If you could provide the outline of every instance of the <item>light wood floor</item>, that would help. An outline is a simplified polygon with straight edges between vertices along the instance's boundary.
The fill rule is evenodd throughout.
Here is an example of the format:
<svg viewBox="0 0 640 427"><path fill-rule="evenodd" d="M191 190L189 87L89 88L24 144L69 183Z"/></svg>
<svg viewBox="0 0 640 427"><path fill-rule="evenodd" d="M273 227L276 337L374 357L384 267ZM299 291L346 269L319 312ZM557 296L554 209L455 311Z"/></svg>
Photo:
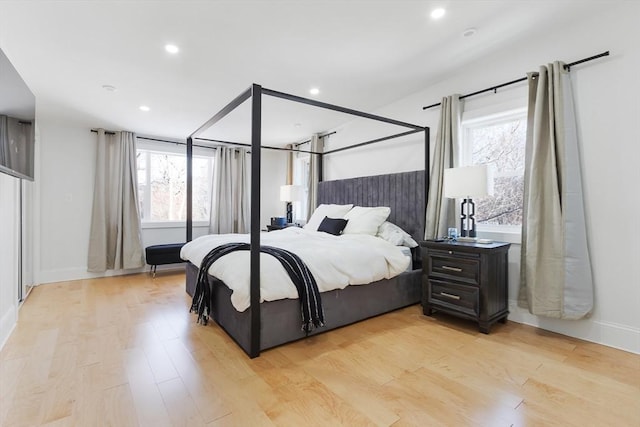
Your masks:
<svg viewBox="0 0 640 427"><path fill-rule="evenodd" d="M164 272L152 280L147 274L61 283L35 287L21 310L19 323L0 355L0 426L168 426L355 425L406 426L640 426L640 356L508 322L496 325L489 336L478 333L474 324L443 315L428 318L415 306L265 352L252 361L213 323L201 327L188 312L189 300L184 291L184 274Z"/></svg>

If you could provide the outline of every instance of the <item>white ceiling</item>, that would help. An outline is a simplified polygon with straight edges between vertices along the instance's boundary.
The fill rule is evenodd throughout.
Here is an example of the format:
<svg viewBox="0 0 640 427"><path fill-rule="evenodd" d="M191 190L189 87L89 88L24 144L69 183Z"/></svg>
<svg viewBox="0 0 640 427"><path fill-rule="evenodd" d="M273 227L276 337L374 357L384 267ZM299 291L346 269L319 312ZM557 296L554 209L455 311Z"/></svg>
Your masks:
<svg viewBox="0 0 640 427"><path fill-rule="evenodd" d="M0 1L0 46L36 96L39 108L93 127L130 130L143 134L183 139L254 82L271 89L308 97L312 85L321 88L316 99L368 112L428 87L456 69L481 57L543 32L546 28L564 24L606 7L611 1L565 0L501 0L381 1L335 0L245 1L4 1ZM265 99L266 139L272 143L297 141L339 125L346 118L330 113L310 117L306 108L293 108L276 99ZM212 136L222 139L245 138L233 131L237 123L246 123L248 115L236 114L237 119L225 120ZM446 7L447 14L437 22L429 18L430 11L438 6ZM166 42L180 46L180 53L172 56L163 49ZM472 26L479 30L473 37L462 37L463 31ZM102 89L103 84L116 86L114 93ZM144 103L152 109L145 113L137 108Z"/></svg>

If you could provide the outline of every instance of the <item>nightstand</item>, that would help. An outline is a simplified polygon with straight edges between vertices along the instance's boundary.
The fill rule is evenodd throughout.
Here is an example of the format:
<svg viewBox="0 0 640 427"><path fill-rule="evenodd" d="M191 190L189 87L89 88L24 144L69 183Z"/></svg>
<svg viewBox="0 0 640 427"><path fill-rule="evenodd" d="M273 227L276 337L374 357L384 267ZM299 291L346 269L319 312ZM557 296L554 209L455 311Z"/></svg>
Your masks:
<svg viewBox="0 0 640 427"><path fill-rule="evenodd" d="M293 223L288 223L284 225L267 225L267 231L270 231L281 230L285 228L297 226Z"/></svg>
<svg viewBox="0 0 640 427"><path fill-rule="evenodd" d="M480 332L488 334L492 324L498 321L505 323L508 315L508 255L509 243L497 242L484 244L465 242L427 240L420 243L423 260L422 287L422 299L423 313L429 317L433 311L441 311L478 322Z"/></svg>

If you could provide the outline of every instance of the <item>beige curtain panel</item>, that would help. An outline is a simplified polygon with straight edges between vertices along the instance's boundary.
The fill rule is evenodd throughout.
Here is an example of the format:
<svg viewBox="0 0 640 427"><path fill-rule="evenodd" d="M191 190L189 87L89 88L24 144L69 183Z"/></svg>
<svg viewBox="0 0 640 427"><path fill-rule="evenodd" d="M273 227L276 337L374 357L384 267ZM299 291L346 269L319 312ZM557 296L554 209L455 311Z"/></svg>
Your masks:
<svg viewBox="0 0 640 427"><path fill-rule="evenodd" d="M535 315L565 319L579 319L589 315L593 307L593 284L586 230L577 128L569 73L560 61L546 66L541 66L539 72L528 74L529 92L524 199L521 257L521 278L519 304Z"/></svg>
<svg viewBox="0 0 640 427"><path fill-rule="evenodd" d="M317 199L318 185L320 177L320 154L310 154L308 192L307 211L307 215L309 218L317 206ZM320 153L324 152L323 147L323 141L318 134L313 134L310 141L310 151Z"/></svg>
<svg viewBox="0 0 640 427"><path fill-rule="evenodd" d="M294 185L294 170L295 152L289 151L287 154L287 160L286 179L285 184L290 185ZM294 147L293 144L288 144L284 147L289 150L293 150Z"/></svg>
<svg viewBox="0 0 640 427"><path fill-rule="evenodd" d="M97 149L95 183L88 260L88 272L103 272L107 270L132 269L145 266L141 234L141 226L137 190L137 172L135 135L130 132L117 132L113 135L107 134L103 129L99 129L97 135Z"/></svg>
<svg viewBox="0 0 640 427"><path fill-rule="evenodd" d="M463 107L463 102L459 99L460 95L455 94L443 98L441 104L441 112L437 131L430 177L429 194L426 213L425 232L425 239L431 239L446 236L448 227L454 227L456 222L455 211L455 200L443 197L443 181L444 169L458 166L460 161L459 157L460 149L461 119Z"/></svg>
<svg viewBox="0 0 640 427"><path fill-rule="evenodd" d="M250 172L249 155L247 150L229 147L216 147L214 163L212 204L210 211L210 221L209 232L215 234L238 233L248 233L250 228Z"/></svg>

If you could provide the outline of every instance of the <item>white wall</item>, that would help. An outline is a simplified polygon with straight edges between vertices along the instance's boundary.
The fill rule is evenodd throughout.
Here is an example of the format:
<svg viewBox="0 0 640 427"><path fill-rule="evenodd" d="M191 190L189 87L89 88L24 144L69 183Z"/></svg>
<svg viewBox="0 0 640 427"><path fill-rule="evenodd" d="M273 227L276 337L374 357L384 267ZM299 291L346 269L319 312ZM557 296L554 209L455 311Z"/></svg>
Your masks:
<svg viewBox="0 0 640 427"><path fill-rule="evenodd" d="M640 353L640 241L633 236L638 227L635 216L640 210L637 186L640 181L640 170L637 166L640 150L636 127L640 118L639 104L640 88L640 50L637 43L640 38L640 28L637 24L640 13L640 2L624 2L606 13L557 29L555 33L541 34L534 40L514 40L512 47L461 69L448 79L381 109L377 113L405 121L430 126L435 138L439 109L423 111L422 106L432 104L453 93L468 93L520 77L528 71L536 71L539 65L559 59L569 62L609 50L612 56L572 68L571 72L581 140L581 156L589 241L595 285L595 308L591 318L578 321L563 321L533 316L515 305L519 283L519 268L520 246L514 243L510 252L510 319L568 335ZM415 142L407 148L390 145L366 153L366 161L354 162L355 154L361 155L367 148L346 156L336 155L326 162L328 179L421 169L424 165L422 144L414 138ZM498 105L511 106L526 101L526 87L521 85L499 90L498 94L486 94L466 99L465 115L495 109ZM338 134L352 136L361 131L360 125L353 123L338 129ZM483 33L481 28L475 38Z"/></svg>
<svg viewBox="0 0 640 427"><path fill-rule="evenodd" d="M35 236L36 246L39 250L35 260L35 282L39 284L53 282L128 273L135 271L110 271L105 274L87 273L87 257L92 205L96 148L96 135L90 132L91 125L74 122L67 117L59 117L54 106L39 105L39 125L41 140L40 178L36 181L39 197L37 203L39 230ZM281 213L285 210L278 198L279 185L284 184L286 162L283 153L263 150L262 167L262 196L261 223L264 228L270 217ZM147 246L155 244L180 242L185 240L185 227L143 229L143 245ZM206 228L195 228L194 238L207 233Z"/></svg>
<svg viewBox="0 0 640 427"><path fill-rule="evenodd" d="M16 323L18 311L18 300L19 262L18 258L19 244L19 179L0 172L0 303L0 347L1 349Z"/></svg>

